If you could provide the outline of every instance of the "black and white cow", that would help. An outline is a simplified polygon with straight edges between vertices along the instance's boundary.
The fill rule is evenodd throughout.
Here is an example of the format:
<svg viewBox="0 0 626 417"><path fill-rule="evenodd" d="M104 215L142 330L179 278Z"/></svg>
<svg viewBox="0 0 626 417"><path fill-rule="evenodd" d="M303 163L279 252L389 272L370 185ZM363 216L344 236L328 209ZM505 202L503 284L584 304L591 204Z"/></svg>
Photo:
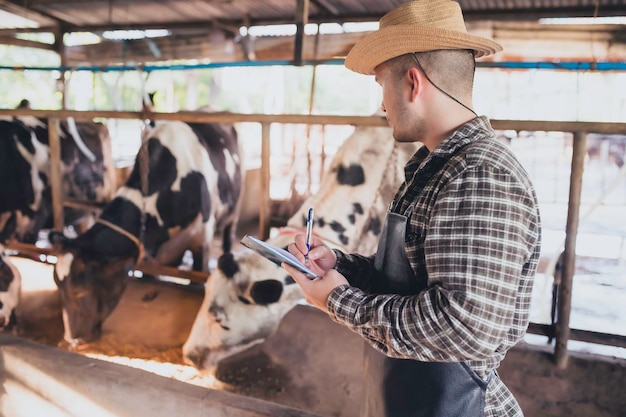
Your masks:
<svg viewBox="0 0 626 417"><path fill-rule="evenodd" d="M50 170L50 151L48 139L48 120L26 116L17 118L7 117L0 117L0 233L6 238L31 243L36 242L40 230L52 227L52 214L51 191L49 182ZM60 124L61 157L62 171L62 189L64 198L74 199L98 203L105 203L111 201L115 192L115 171L111 154L111 140L106 126L100 123L67 119ZM68 207L64 212L66 224L73 224L86 213Z"/></svg>
<svg viewBox="0 0 626 417"><path fill-rule="evenodd" d="M232 125L188 123L173 121L158 124L148 132L128 180L118 191L114 200L106 206L94 226L73 240L56 233L50 235L58 258L54 272L55 281L60 291L63 305L64 339L73 345L94 340L100 335L102 323L116 306L126 286L129 272L144 254L163 265L178 266L187 248L193 253L193 270L208 271L210 245L215 235L221 234L224 251L229 252L237 218L242 184L242 167L236 130ZM140 168L140 162L149 161L147 175L147 194L143 197L141 176L147 173ZM140 156L146 148L149 156L145 159Z"/></svg>
<svg viewBox="0 0 626 417"><path fill-rule="evenodd" d="M0 331L9 330L16 324L15 313L15 309L19 303L20 299L21 285L21 275L18 269L13 265L8 257L4 253L4 246L0 243Z"/></svg>
<svg viewBox="0 0 626 417"><path fill-rule="evenodd" d="M404 177L403 168L406 162L417 149L417 144L395 144L389 128L360 127L344 142L334 157L317 193L307 199L301 207L289 220L286 227L268 241L283 248L293 241L293 234L303 230L309 206L315 208L314 233L333 246L349 252L374 253L388 205ZM250 250L234 256L229 254L220 257L217 268L207 282L204 299L183 350L184 360L202 370L214 370L220 360L261 342L274 333L283 317L303 299L300 288L283 270Z"/></svg>

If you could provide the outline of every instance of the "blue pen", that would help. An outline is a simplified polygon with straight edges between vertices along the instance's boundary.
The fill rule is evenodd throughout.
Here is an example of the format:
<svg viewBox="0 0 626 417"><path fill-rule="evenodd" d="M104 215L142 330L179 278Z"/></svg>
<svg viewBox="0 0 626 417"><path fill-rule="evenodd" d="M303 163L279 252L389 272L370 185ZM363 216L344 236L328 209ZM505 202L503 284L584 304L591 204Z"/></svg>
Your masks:
<svg viewBox="0 0 626 417"><path fill-rule="evenodd" d="M308 212L307 220L306 225L306 240L307 254L305 254L305 264L309 265L308 264L308 251L310 251L311 247L311 239L313 223L314 209L310 208Z"/></svg>

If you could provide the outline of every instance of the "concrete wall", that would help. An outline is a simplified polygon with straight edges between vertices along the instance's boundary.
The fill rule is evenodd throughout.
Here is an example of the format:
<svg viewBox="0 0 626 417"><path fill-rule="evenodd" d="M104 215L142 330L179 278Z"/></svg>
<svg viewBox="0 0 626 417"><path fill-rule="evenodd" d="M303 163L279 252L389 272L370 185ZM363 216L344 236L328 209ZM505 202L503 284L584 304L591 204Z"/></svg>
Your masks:
<svg viewBox="0 0 626 417"><path fill-rule="evenodd" d="M257 417L266 416L313 417L317 415L272 403L226 392L206 389L163 377L144 371L98 360L0 333L0 416L7 417L132 417L142 416L167 417L180 415L187 417L202 416Z"/></svg>

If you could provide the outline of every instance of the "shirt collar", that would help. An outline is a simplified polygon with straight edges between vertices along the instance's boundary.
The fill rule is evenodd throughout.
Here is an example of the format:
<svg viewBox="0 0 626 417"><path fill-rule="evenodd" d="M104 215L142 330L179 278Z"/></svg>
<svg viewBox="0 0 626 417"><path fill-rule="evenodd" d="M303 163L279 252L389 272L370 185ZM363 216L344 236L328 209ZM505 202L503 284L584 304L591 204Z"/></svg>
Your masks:
<svg viewBox="0 0 626 417"><path fill-rule="evenodd" d="M485 116L479 116L458 127L450 136L442 141L436 149L431 152L423 145L409 160L405 166L405 179L411 179L418 168L430 160L435 157L448 159L462 148L471 143L489 137L493 137L493 130L490 124L489 119Z"/></svg>

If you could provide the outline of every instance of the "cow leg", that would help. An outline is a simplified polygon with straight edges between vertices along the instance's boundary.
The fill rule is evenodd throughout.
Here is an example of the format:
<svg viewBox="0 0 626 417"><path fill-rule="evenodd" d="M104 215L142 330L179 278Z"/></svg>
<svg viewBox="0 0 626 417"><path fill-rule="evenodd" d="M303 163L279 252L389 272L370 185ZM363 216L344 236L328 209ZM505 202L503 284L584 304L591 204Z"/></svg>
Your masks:
<svg viewBox="0 0 626 417"><path fill-rule="evenodd" d="M193 270L205 272L209 272L209 264L211 248L212 243L210 240L198 245L195 245L190 249L192 254L193 260Z"/></svg>
<svg viewBox="0 0 626 417"><path fill-rule="evenodd" d="M192 250L193 260L193 270L198 271L206 271L208 268L208 259L205 263L204 258L205 258L204 253L205 252L204 247L200 249L202 250Z"/></svg>

